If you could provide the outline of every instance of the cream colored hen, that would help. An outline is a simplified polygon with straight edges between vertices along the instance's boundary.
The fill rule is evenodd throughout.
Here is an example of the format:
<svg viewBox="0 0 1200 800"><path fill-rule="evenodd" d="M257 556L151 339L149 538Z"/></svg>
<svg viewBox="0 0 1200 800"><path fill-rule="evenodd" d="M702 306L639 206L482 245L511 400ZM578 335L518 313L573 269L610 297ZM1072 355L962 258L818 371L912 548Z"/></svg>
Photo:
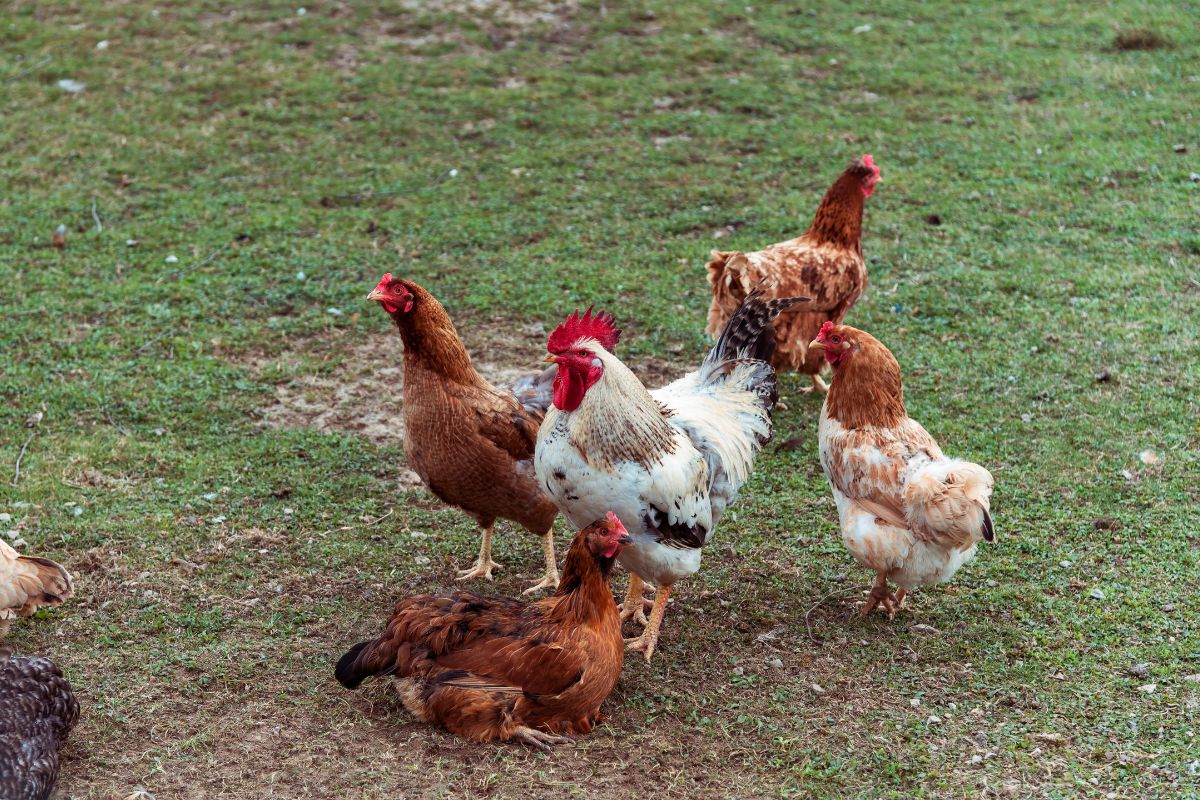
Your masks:
<svg viewBox="0 0 1200 800"><path fill-rule="evenodd" d="M839 511L843 542L860 563L876 571L877 578L862 614L879 607L893 619L907 592L915 587L948 581L974 555L978 541L995 537L989 504L994 480L986 469L970 462L947 458L931 435L906 413L899 364L884 345L864 331L827 322L808 347L821 351L833 368L833 379L822 410L819 426L819 454ZM888 587L889 578L901 588L894 597Z"/></svg>
<svg viewBox="0 0 1200 800"><path fill-rule="evenodd" d="M0 641L4 638L13 620L19 617L28 617L41 607L57 606L74 593L69 573L60 564L48 559L21 555L5 542L0 541Z"/></svg>

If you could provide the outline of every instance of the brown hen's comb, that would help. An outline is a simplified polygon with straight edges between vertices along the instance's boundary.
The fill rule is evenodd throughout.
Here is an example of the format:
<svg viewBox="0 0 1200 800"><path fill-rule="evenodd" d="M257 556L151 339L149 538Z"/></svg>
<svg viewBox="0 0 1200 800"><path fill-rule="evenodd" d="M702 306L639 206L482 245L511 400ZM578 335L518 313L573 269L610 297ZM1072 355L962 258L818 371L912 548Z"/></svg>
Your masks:
<svg viewBox="0 0 1200 800"><path fill-rule="evenodd" d="M594 338L607 350L612 351L619 340L620 332L615 326L613 315L603 312L593 313L592 306L581 317L578 309L553 331L546 347L552 353L558 354L565 351L581 338Z"/></svg>
<svg viewBox="0 0 1200 800"><path fill-rule="evenodd" d="M834 324L832 321L826 321L823 325L820 330L817 338L823 339L825 337L833 330Z"/></svg>

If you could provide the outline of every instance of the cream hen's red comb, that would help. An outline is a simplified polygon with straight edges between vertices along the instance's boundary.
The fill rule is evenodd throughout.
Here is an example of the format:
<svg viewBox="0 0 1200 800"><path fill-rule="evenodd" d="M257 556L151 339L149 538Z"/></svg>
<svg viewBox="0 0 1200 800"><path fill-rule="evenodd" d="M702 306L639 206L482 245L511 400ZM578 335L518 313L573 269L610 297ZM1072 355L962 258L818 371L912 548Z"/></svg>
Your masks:
<svg viewBox="0 0 1200 800"><path fill-rule="evenodd" d="M548 342L547 349L552 353L559 354L570 348L574 343L583 338L594 338L607 350L612 351L619 340L620 332L615 326L613 315L603 312L593 313L592 306L581 316L577 310L553 331Z"/></svg>

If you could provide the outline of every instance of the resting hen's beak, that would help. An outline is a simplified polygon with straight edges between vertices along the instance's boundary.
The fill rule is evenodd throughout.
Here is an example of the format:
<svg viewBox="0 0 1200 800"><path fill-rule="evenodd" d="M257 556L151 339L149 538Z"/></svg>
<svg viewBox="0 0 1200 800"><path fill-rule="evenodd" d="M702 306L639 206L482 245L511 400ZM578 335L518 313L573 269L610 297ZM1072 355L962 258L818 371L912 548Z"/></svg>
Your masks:
<svg viewBox="0 0 1200 800"><path fill-rule="evenodd" d="M369 301L382 301L386 299L382 291L378 288L371 290L366 299Z"/></svg>
<svg viewBox="0 0 1200 800"><path fill-rule="evenodd" d="M557 355L549 354L542 360L546 363L557 363L561 360Z"/></svg>
<svg viewBox="0 0 1200 800"><path fill-rule="evenodd" d="M808 344L808 348L812 350L823 350L825 346L823 342L818 339L814 339Z"/></svg>
<svg viewBox="0 0 1200 800"><path fill-rule="evenodd" d="M631 544L632 540L628 533L623 533L616 541L623 546Z"/></svg>

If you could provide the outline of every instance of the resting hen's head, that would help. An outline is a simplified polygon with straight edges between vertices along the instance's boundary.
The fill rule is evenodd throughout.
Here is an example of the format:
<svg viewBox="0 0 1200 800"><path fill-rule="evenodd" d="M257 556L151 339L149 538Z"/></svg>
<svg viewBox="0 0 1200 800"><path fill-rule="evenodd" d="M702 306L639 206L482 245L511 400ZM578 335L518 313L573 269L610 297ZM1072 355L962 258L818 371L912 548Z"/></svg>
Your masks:
<svg viewBox="0 0 1200 800"><path fill-rule="evenodd" d="M546 361L559 364L554 384L554 405L561 410L572 411L578 408L586 391L600 379L604 372L604 360L599 351L611 352L619 340L620 332L615 326L612 315L589 308L582 316L577 311L555 329L549 339L547 347L549 351Z"/></svg>
<svg viewBox="0 0 1200 800"><path fill-rule="evenodd" d="M403 280L393 277L391 273L386 273L366 299L377 301L391 314L408 314L412 309L415 302L415 297L409 286Z"/></svg>
<svg viewBox="0 0 1200 800"><path fill-rule="evenodd" d="M619 518L610 510L604 519L598 520L582 531L588 549L596 559L615 559L622 549L632 541L625 527Z"/></svg>

